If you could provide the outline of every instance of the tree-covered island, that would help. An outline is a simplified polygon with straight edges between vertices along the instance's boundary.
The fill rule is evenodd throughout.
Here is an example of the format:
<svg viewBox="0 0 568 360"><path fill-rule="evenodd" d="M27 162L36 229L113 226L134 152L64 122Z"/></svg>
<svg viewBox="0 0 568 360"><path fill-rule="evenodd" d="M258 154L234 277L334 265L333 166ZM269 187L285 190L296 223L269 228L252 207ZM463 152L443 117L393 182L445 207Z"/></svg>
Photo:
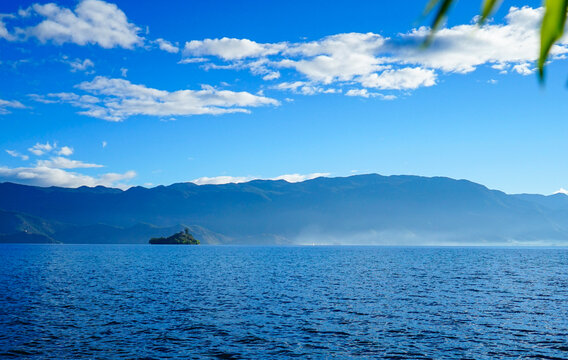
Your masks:
<svg viewBox="0 0 568 360"><path fill-rule="evenodd" d="M149 241L150 244L164 244L185 245L200 245L200 240L196 239L189 233L189 229L185 227L184 231L175 234L168 237L152 238Z"/></svg>

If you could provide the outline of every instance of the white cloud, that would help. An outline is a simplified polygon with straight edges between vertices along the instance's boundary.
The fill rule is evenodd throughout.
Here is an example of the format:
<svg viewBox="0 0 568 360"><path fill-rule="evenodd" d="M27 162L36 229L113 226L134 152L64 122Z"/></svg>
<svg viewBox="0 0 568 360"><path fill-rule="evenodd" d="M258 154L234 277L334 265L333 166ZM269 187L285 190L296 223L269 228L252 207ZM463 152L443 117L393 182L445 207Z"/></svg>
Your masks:
<svg viewBox="0 0 568 360"><path fill-rule="evenodd" d="M561 194L568 195L568 190L564 189L565 188L560 188L560 189L553 193L554 194Z"/></svg>
<svg viewBox="0 0 568 360"><path fill-rule="evenodd" d="M80 45L96 44L104 48L122 47L128 49L143 45L144 39L138 35L140 29L133 24L128 22L126 15L116 5L99 0L82 0L73 10L50 3L43 5L35 4L28 10L44 18L39 24L22 29L18 29L19 33L27 37L35 37L42 43L51 41L56 44L73 43ZM28 17L28 19L35 19L35 17Z"/></svg>
<svg viewBox="0 0 568 360"><path fill-rule="evenodd" d="M5 23L1 20L0 21L0 38L8 39L8 38L10 35L7 30Z"/></svg>
<svg viewBox="0 0 568 360"><path fill-rule="evenodd" d="M502 71L505 71L505 73L508 66L508 64L504 63L498 63L491 65L491 68Z"/></svg>
<svg viewBox="0 0 568 360"><path fill-rule="evenodd" d="M345 95L354 97L356 96L360 97L369 98L370 96L379 95L377 94L369 93L367 89L351 89L347 91Z"/></svg>
<svg viewBox="0 0 568 360"><path fill-rule="evenodd" d="M59 155L67 156L72 155L74 151L72 147L66 146L58 147L56 142L53 143L47 142L44 144L40 143L36 143L33 147L28 148L28 151L37 156L41 156L51 152L53 152Z"/></svg>
<svg viewBox="0 0 568 360"><path fill-rule="evenodd" d="M293 82L284 82L279 84L274 87L281 90L287 90L296 91L303 86L307 84L306 82L302 81L297 81Z"/></svg>
<svg viewBox="0 0 568 360"><path fill-rule="evenodd" d="M368 98L370 95L367 89L351 89L347 91L345 95L348 96L358 96L366 98Z"/></svg>
<svg viewBox="0 0 568 360"><path fill-rule="evenodd" d="M98 185L123 188L131 187L124 182L136 177L136 172L132 171L128 171L122 174L118 173L105 173L94 176L84 175L70 169L91 169L104 167L102 165L75 160L62 156L52 156L48 159L38 159L33 166L26 166L11 168L0 165L0 182L6 181L38 186L60 186L65 187L94 186ZM45 142L47 143L37 143L32 147L27 150L37 156L49 154L62 155L68 156L73 153L73 149L67 146L58 147L56 143ZM10 150L5 151L12 156L24 160L29 160L29 156L20 154L19 152Z"/></svg>
<svg viewBox="0 0 568 360"><path fill-rule="evenodd" d="M83 71L87 71L89 68L94 67L94 62L89 59L83 59L85 60L77 59L71 61L64 59L64 62L70 65L71 67L71 72Z"/></svg>
<svg viewBox="0 0 568 360"><path fill-rule="evenodd" d="M436 75L434 71L415 67L417 68L407 68L386 70L379 74L374 73L361 78L361 84L366 87L373 88L377 88L385 90L402 90L415 89L421 87L428 87L436 84Z"/></svg>
<svg viewBox="0 0 568 360"><path fill-rule="evenodd" d="M505 24L488 24L481 27L474 24L456 26L438 31L434 42L428 49L421 49L415 45L422 41L430 30L426 28L419 28L401 36L408 44L398 45L393 42L387 46L394 54L394 60L402 63L415 64L428 68L437 69L447 72L467 73L473 71L479 66L488 64L503 70L506 64L520 64L533 61L538 57L539 47L539 29L543 12L542 8L534 9L526 6L521 8L511 7L505 18ZM565 40L552 48L552 55L558 55L568 53Z"/></svg>
<svg viewBox="0 0 568 360"><path fill-rule="evenodd" d="M17 13L20 17L25 18L30 17L32 14L31 8L28 8L24 9L20 8Z"/></svg>
<svg viewBox="0 0 568 360"><path fill-rule="evenodd" d="M310 180L321 177L327 177L331 174L329 173L313 173L309 174L304 174L306 175L298 174L287 174L278 176L274 178L269 179L271 180L284 180L291 183L302 182L308 180Z"/></svg>
<svg viewBox="0 0 568 360"><path fill-rule="evenodd" d="M199 57L196 58L185 58L179 61L178 64L187 64L196 63L200 63L208 61L209 60L207 58Z"/></svg>
<svg viewBox="0 0 568 360"><path fill-rule="evenodd" d="M200 185L215 185L231 183L242 183L254 180L256 178L247 176L247 177L220 176L219 176L215 177L201 177L193 180L190 182Z"/></svg>
<svg viewBox="0 0 568 360"><path fill-rule="evenodd" d="M236 60L251 57L256 57L265 56L278 53L286 47L284 43L276 44L262 44L246 39L238 39L225 37L220 39L206 39L201 41L195 40L186 43L183 52L184 56L189 57L193 57L214 56L222 58L226 60Z"/></svg>
<svg viewBox="0 0 568 360"><path fill-rule="evenodd" d="M50 152L58 147L56 143L52 144L48 142L44 143L46 144L37 143L32 147L27 150L37 156L40 156Z"/></svg>
<svg viewBox="0 0 568 360"><path fill-rule="evenodd" d="M7 109L10 108L21 109L26 108L21 102L13 100L9 101L10 100L4 100L0 99L0 115L10 114L9 113L11 112Z"/></svg>
<svg viewBox="0 0 568 360"><path fill-rule="evenodd" d="M267 81L272 80L274 80L280 78L281 75L280 72L276 71L272 72L269 72L267 75L263 76L263 80Z"/></svg>
<svg viewBox="0 0 568 360"><path fill-rule="evenodd" d="M127 75L128 69L126 68L120 68L121 76L123 77L127 77Z"/></svg>
<svg viewBox="0 0 568 360"><path fill-rule="evenodd" d="M378 93L370 92L366 89L350 89L344 94L347 96L355 97L372 98L376 97L380 98L384 100L392 100L396 99L396 96L392 95L385 95Z"/></svg>
<svg viewBox="0 0 568 360"><path fill-rule="evenodd" d="M131 186L123 183L137 176L135 171L129 171L122 174L116 173L106 173L95 177L68 171L62 169L43 166L39 165L35 167L24 167L14 168L0 167L0 181L6 181L37 186L50 186L71 187L88 186L92 187L100 185L110 187L115 187L125 189Z"/></svg>
<svg viewBox="0 0 568 360"><path fill-rule="evenodd" d="M51 104L59 102L57 100L49 99L44 96L37 94L28 94L27 96L31 98L34 101L39 102L45 104Z"/></svg>
<svg viewBox="0 0 568 360"><path fill-rule="evenodd" d="M491 67L503 73L511 71L524 75L534 73L532 65L538 56L539 48L539 30L543 9L526 7L511 7L502 23L490 23L480 27L474 23L439 29L432 45L425 49L419 46L430 32L430 28L422 27L389 38L373 33L346 33L333 35L314 41L260 43L247 39L221 38L187 42L183 52L185 58L181 62L191 62L199 56L199 61L210 61L215 58L222 63L209 62L202 66L206 69L228 69L239 70L246 69L268 81L283 77L283 82L274 88L309 95L326 92L323 86L334 84L330 89L340 90L357 85L367 88L407 91L436 85L440 76L445 73L469 73L481 66ZM559 60L568 57L568 36L552 48L552 60ZM362 96L370 94L358 90ZM355 94L345 90L344 94Z"/></svg>
<svg viewBox="0 0 568 360"><path fill-rule="evenodd" d="M5 150L10 156L14 157L19 158L25 161L29 160L29 156L28 155L20 154L19 152L12 150Z"/></svg>
<svg viewBox="0 0 568 360"><path fill-rule="evenodd" d="M203 177L195 179L190 182L200 185L217 185L231 183L241 183L248 182L254 180L259 180L263 178L261 178L250 176L237 177L229 176L219 176L215 177ZM305 175L299 174L288 174L282 175L272 178L266 180L284 180L291 183L300 182L313 179L320 177L326 177L330 175L329 173L314 173Z"/></svg>
<svg viewBox="0 0 568 360"><path fill-rule="evenodd" d="M205 69L250 69L253 74L262 75L264 80L272 80L282 76L278 69L287 68L293 69L307 77L309 85L304 89L299 89L298 93L311 94L325 92L316 83L329 84L334 82L351 81L359 76L367 75L385 68L382 64L384 60L376 56L385 43L385 38L379 35L371 33L362 34L358 33L347 33L329 36L317 41L298 43L284 43L262 44L246 39L206 39L202 41L192 41L187 43L184 52L184 56L214 56L231 62L225 65L211 64L206 64ZM268 59L274 55L276 59Z"/></svg>
<svg viewBox="0 0 568 360"><path fill-rule="evenodd" d="M322 88L318 86L309 85L305 85L300 88L300 93L302 93L304 95L314 95L316 94L325 92L326 91Z"/></svg>
<svg viewBox="0 0 568 360"><path fill-rule="evenodd" d="M247 108L270 105L280 105L277 100L244 92L236 92L225 90L218 90L209 86L204 86L202 90L180 90L172 92L150 88L143 85L137 85L123 79L112 79L99 76L92 81L79 84L77 88L94 95L79 95L72 93L47 94L47 98L69 103L77 107L85 109L80 114L99 118L110 121L121 121L131 116L138 115L163 116L182 116L206 114L247 113L251 111Z"/></svg>
<svg viewBox="0 0 568 360"><path fill-rule="evenodd" d="M179 52L179 48L170 42L166 40L159 38L156 41L156 42L161 50L171 53L177 53Z"/></svg>
<svg viewBox="0 0 568 360"><path fill-rule="evenodd" d="M102 141L102 148L106 148L107 144L108 145L107 141Z"/></svg>
<svg viewBox="0 0 568 360"><path fill-rule="evenodd" d="M57 153L59 155L61 155L68 156L73 154L73 148L66 146L62 146Z"/></svg>
<svg viewBox="0 0 568 360"><path fill-rule="evenodd" d="M9 41L13 41L15 38L13 34L10 34L8 30L7 29L6 25L3 20L4 17L10 17L12 16L0 14L0 38L2 38Z"/></svg>
<svg viewBox="0 0 568 360"><path fill-rule="evenodd" d="M87 168L99 168L104 166L102 165L89 163L85 163L81 161L76 160L72 160L64 157L51 157L50 160L37 160L37 167L44 167L60 169L64 169Z"/></svg>
<svg viewBox="0 0 568 360"><path fill-rule="evenodd" d="M382 36L371 33L347 33L329 36L318 41L293 44L284 52L284 56L289 56L276 64L281 67L292 68L304 75L310 80L329 84L335 81L351 81L357 76L369 74L382 69L383 60L376 56L384 44L385 40ZM289 57L301 57L298 61Z"/></svg>
<svg viewBox="0 0 568 360"><path fill-rule="evenodd" d="M336 93L341 92L341 89L329 88L325 88L317 85L317 83L300 81L293 82L284 82L274 86L275 89L282 90L288 90L294 93L306 95L313 95L321 93Z"/></svg>
<svg viewBox="0 0 568 360"><path fill-rule="evenodd" d="M61 102L65 102L77 107L96 107L100 100L96 97L89 95L78 95L74 93L50 93L45 96L34 94L30 94L30 97L35 101L47 104L51 104Z"/></svg>
<svg viewBox="0 0 568 360"><path fill-rule="evenodd" d="M520 64L514 65L511 70L516 72L521 75L527 76L532 74L535 72L535 68L533 67L528 63L522 63Z"/></svg>
<svg viewBox="0 0 568 360"><path fill-rule="evenodd" d="M281 76L280 72L276 70L270 69L271 63L268 59L264 58L259 59L251 60L237 60L230 63L221 65L209 62L202 65L201 68L207 71L211 69L234 70L249 70L253 75L262 76L264 80L272 80L280 77ZM202 58L190 58L186 60L193 60L200 59ZM206 61L209 59L205 59Z"/></svg>

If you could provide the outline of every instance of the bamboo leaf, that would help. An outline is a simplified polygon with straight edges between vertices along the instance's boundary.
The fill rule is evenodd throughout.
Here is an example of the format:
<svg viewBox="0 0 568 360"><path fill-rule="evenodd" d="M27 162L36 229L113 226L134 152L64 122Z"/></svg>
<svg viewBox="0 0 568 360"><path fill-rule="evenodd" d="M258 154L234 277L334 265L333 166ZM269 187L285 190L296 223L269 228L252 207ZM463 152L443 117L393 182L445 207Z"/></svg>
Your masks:
<svg viewBox="0 0 568 360"><path fill-rule="evenodd" d="M481 11L481 15L478 22L479 25L483 25L487 19L500 4L501 0L484 0Z"/></svg>
<svg viewBox="0 0 568 360"><path fill-rule="evenodd" d="M432 11L435 7L441 0L430 0L426 6L423 12L422 16L427 16L428 14L432 12Z"/></svg>
<svg viewBox="0 0 568 360"><path fill-rule="evenodd" d="M441 3L435 16L432 24L430 32L424 42L423 46L429 46L433 40L435 32L436 32L442 23L446 16L448 12L450 7L455 0L431 0L428 4L425 10L426 14L430 13L437 4Z"/></svg>
<svg viewBox="0 0 568 360"><path fill-rule="evenodd" d="M538 63L539 78L541 82L544 80L544 66L552 47L561 37L563 33L566 20L566 14L568 6L568 0L546 0L545 5L545 12L541 27L541 42L540 53Z"/></svg>

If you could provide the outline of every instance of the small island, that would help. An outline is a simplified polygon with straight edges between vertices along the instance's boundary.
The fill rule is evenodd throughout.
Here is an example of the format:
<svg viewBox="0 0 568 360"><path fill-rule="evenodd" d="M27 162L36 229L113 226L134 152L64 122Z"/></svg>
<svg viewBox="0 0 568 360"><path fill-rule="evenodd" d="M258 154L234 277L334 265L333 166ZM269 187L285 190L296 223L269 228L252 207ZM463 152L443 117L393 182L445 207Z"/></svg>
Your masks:
<svg viewBox="0 0 568 360"><path fill-rule="evenodd" d="M189 229L185 227L184 231L182 231L166 238L162 237L158 238L153 238L149 240L149 244L156 244L171 245L169 244L178 245L199 245L200 241L196 239L189 233Z"/></svg>

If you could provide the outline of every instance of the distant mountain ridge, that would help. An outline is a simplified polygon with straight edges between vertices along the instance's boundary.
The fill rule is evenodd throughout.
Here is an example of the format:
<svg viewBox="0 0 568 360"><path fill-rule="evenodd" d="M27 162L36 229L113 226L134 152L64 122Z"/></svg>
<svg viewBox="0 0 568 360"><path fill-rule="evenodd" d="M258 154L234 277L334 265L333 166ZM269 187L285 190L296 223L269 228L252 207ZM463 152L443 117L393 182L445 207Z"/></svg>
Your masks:
<svg viewBox="0 0 568 360"><path fill-rule="evenodd" d="M509 195L466 180L456 180L444 177L388 176L372 174L335 178L320 178L292 184L282 180L257 180L245 183L217 185L196 185L192 183L180 183L152 188L134 187L125 191L98 186L94 188L82 187L74 189L53 187L45 188L0 182L0 241L13 241L21 233L23 242L33 234L38 240L67 243L146 243L150 237L166 236L187 226L202 243L232 244L307 244L316 243L410 245L455 244L568 244L568 196L561 194L548 196L524 194Z"/></svg>

